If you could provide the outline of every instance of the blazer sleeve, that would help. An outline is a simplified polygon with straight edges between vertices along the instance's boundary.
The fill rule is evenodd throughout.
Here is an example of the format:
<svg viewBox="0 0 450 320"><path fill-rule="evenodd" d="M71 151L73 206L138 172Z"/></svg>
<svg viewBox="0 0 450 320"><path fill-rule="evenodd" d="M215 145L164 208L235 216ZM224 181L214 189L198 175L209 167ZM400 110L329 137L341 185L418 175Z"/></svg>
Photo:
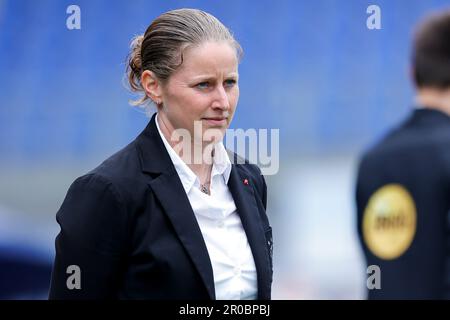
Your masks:
<svg viewBox="0 0 450 320"><path fill-rule="evenodd" d="M49 295L49 299L104 299L115 298L115 293L120 280L121 268L126 241L127 220L123 203L113 185L105 178L92 173L76 179L69 189L61 207L57 213L56 219L60 226L60 232L56 238L55 243L56 254L53 267Z"/></svg>

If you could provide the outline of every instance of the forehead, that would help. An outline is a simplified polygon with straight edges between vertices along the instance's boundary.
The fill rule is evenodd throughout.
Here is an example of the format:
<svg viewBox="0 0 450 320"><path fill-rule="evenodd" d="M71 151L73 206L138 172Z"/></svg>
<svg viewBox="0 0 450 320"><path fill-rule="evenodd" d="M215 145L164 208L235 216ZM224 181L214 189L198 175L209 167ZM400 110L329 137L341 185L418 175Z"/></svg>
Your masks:
<svg viewBox="0 0 450 320"><path fill-rule="evenodd" d="M183 63L176 73L178 73L182 76L209 74L216 74L237 72L238 62L236 50L232 45L227 42L205 42L198 46L188 47L183 53Z"/></svg>

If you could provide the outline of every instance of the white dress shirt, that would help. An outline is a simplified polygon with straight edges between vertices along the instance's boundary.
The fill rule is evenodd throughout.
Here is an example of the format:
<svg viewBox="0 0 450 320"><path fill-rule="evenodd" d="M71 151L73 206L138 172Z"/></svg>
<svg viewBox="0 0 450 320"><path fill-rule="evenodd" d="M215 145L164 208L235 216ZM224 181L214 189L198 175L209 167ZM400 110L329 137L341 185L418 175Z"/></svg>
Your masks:
<svg viewBox="0 0 450 320"><path fill-rule="evenodd" d="M195 215L204 239L212 265L213 271L216 300L234 300L257 299L257 274L253 256L249 244L233 199L227 185L229 179L232 166L222 142L217 143L214 148L214 154L210 186L210 196L200 191L200 180L196 175L183 161L166 140L159 127L157 114L156 119L156 126L181 181Z"/></svg>

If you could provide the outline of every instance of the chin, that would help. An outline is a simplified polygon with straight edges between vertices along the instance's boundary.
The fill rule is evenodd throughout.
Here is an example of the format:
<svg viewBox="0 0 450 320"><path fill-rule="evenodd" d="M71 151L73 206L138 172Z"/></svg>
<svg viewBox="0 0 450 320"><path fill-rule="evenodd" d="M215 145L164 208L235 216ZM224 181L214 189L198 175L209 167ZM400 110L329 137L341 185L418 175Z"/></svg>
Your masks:
<svg viewBox="0 0 450 320"><path fill-rule="evenodd" d="M203 141L209 143L216 143L222 141L224 137L225 132L225 128L211 127L213 128L208 128L208 132L207 133L204 137Z"/></svg>

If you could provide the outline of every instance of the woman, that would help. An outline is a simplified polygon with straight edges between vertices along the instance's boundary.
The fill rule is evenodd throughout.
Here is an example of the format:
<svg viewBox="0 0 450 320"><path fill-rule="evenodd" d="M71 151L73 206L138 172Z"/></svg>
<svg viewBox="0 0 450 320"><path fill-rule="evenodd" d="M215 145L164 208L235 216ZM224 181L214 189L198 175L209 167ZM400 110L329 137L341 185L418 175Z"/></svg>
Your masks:
<svg viewBox="0 0 450 320"><path fill-rule="evenodd" d="M238 77L238 62L241 49L226 27L214 17L199 10L181 9L164 13L149 26L145 34L134 39L129 61L128 74L131 88L144 94L137 103L155 103L157 111L144 130L134 141L87 174L77 179L71 186L57 216L61 231L56 239L56 254L49 297L53 299L91 299L102 298L135 299L270 299L272 276L272 235L266 212L266 185L258 167L249 163L235 164L237 157L233 153L230 160L221 140L232 119L239 98Z"/></svg>

